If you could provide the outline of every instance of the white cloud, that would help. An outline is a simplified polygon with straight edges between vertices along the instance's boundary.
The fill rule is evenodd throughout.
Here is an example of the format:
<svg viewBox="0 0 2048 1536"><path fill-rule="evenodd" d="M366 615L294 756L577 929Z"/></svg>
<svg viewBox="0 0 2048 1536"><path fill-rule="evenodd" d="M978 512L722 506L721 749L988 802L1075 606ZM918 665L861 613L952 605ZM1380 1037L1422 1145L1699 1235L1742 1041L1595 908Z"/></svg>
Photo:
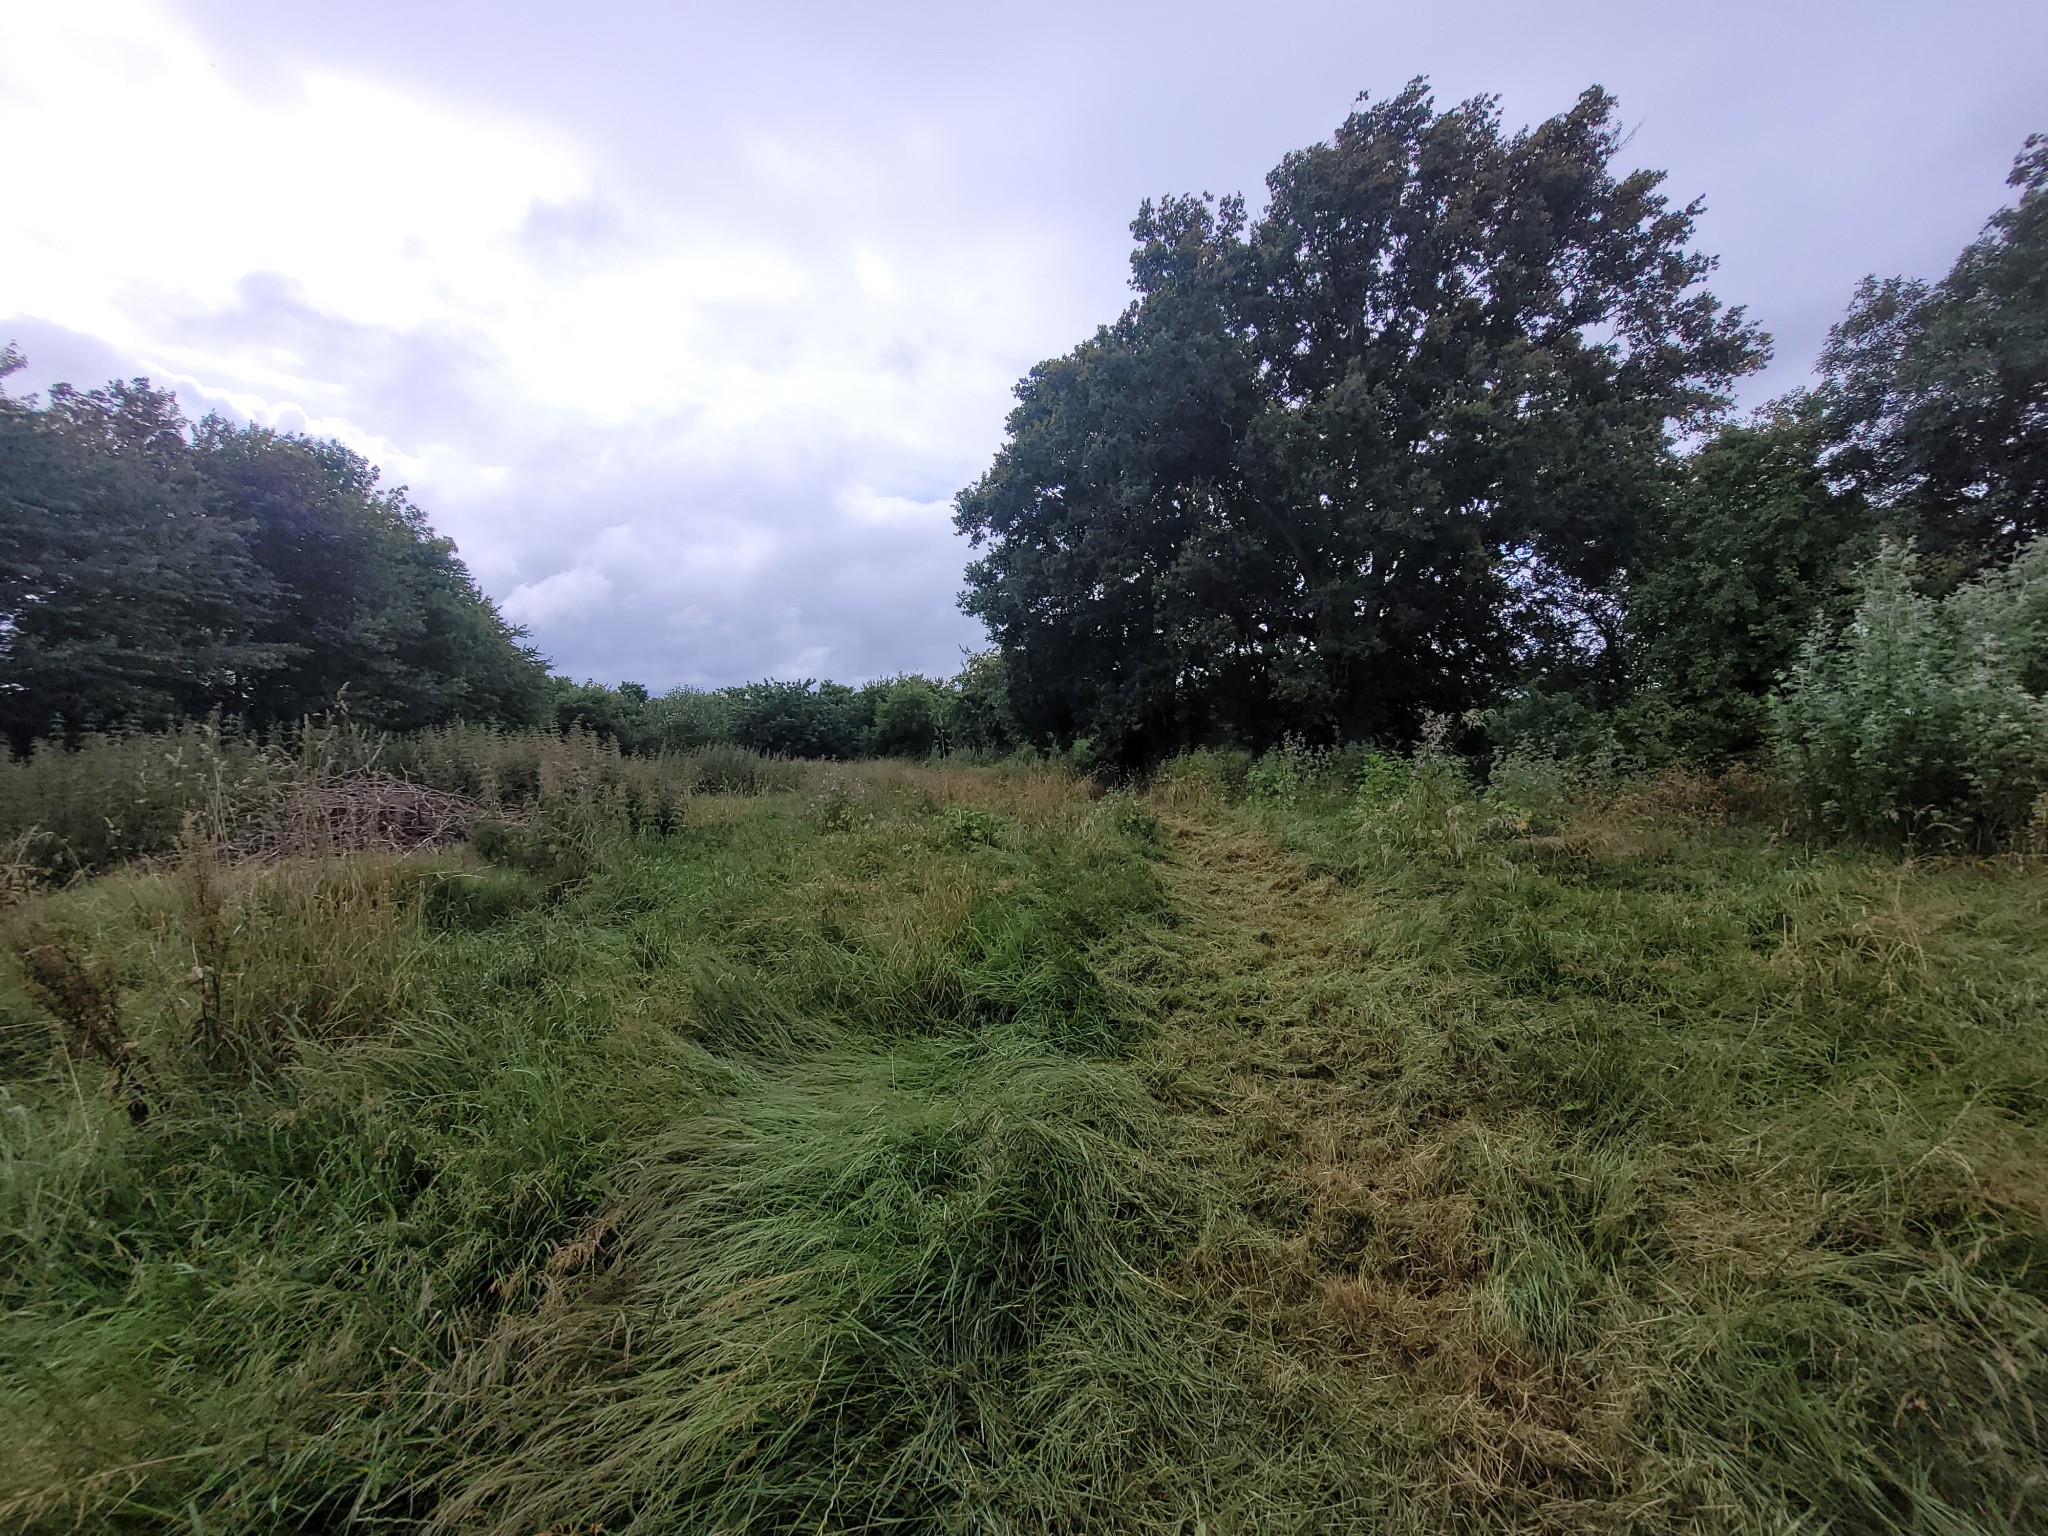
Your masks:
<svg viewBox="0 0 2048 1536"><path fill-rule="evenodd" d="M860 522L930 527L949 524L953 509L951 499L921 500L884 494L867 485L855 484L845 488L839 498L840 508Z"/></svg>
<svg viewBox="0 0 2048 1536"><path fill-rule="evenodd" d="M987 466L1018 375L1120 308L1124 222L1143 194L1251 190L1281 154L1331 130L1358 91L1434 71L1444 100L1500 89L1515 119L1562 109L1592 77L1615 87L1640 131L1629 155L1671 169L1674 194L1711 197L1704 239L1730 256L1716 283L1787 339L1778 387L1795 382L1860 271L1937 271L2000 197L2005 159L2033 120L2046 38L2017 0L1980 5L1970 27L1898 11L1878 28L1845 0L1801 10L1752 0L1699 47L1614 0L1541 13L1501 0L1458 11L1284 0L1265 27L1220 3L1040 6L1026 22L964 8L630 4L565 26L560 5L298 7L251 0L12 0L0 19L0 340L20 336L40 381L147 371L201 408L344 439L411 491L566 671L704 682L790 671L847 676L946 666L977 631L952 606L966 549L949 530L947 497Z"/></svg>
<svg viewBox="0 0 2048 1536"><path fill-rule="evenodd" d="M725 150L769 197L794 199L804 220L754 218L750 204L681 208L607 184L596 154L546 125L465 109L333 70L282 71L250 90L220 72L192 32L155 0L113 0L89 6L11 6L0 12L0 141L39 146L5 167L0 289L21 314L98 339L201 407L350 442L412 491L457 539L480 578L548 649L600 652L626 592L746 650L746 630L719 617L738 587L817 542L807 519L896 519L934 486L956 482L984 448L1014 369L971 338L1004 326L987 293L1030 249L991 230L979 281L963 282L915 230L877 230L858 207L875 182L856 154L738 134ZM637 623L643 676L831 660L841 672L888 664L875 645L898 615L874 614L865 638L806 639L810 593L790 592L767 653L674 659ZM944 518L923 519L927 551L950 549ZM954 556L929 566L947 602ZM939 148L919 141L908 152L927 165ZM972 632L950 609L941 630Z"/></svg>
<svg viewBox="0 0 2048 1536"><path fill-rule="evenodd" d="M9 217L18 223L0 271L16 302L34 302L130 345L147 341L147 315L162 308L224 305L248 272L288 272L311 304L365 323L406 326L455 313L486 321L526 302L534 281L511 239L535 202L587 193L591 171L569 144L532 125L456 112L367 81L308 71L262 101L237 91L218 74L190 34L148 0L102 0L90 5L17 5L0 12L0 135L36 151L7 157Z"/></svg>
<svg viewBox="0 0 2048 1536"><path fill-rule="evenodd" d="M611 596L615 584L604 573L586 565L580 565L534 582L521 584L506 597L502 606L506 616L516 623L529 626L545 626L561 620L587 618Z"/></svg>

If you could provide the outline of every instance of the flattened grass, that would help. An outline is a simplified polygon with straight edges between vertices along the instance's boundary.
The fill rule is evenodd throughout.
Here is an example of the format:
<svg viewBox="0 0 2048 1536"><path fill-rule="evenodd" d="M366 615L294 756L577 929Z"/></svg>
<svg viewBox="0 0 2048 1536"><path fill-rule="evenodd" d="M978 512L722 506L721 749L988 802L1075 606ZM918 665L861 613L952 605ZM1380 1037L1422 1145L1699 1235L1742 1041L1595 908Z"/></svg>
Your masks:
<svg viewBox="0 0 2048 1536"><path fill-rule="evenodd" d="M799 789L720 804L665 836L583 821L568 829L589 858L583 878L548 883L458 860L336 861L223 872L201 865L124 873L19 906L8 918L21 943L59 932L77 964L110 985L150 1106L140 1126L96 1094L103 1063L52 1054L49 1011L22 993L6 999L5 1328L0 1331L0 1517L14 1523L266 1529L488 1524L535 1530L622 1420L646 1417L643 1451L683 1423L676 1451L594 1501L621 1524L754 1518L745 1511L888 1512L1003 1507L1005 1487L1060 1508L1118 1497L1127 1477L1088 1395L1123 1391L1106 1346L1160 1358L1169 1326L1136 1267L1171 1220L1157 1114L1135 1076L1099 1058L1137 1036L1143 996L1116 967L1117 948L1163 899L1145 852L1077 786L1057 776L917 770L815 770ZM556 1390L579 1373L610 1393L610 1289L653 1307L638 1334L655 1369L592 1421L588 1393ZM965 1392L990 1441L941 1478L926 1395ZM1088 1494L1013 1447L1065 1443L1105 1484ZM563 1378L491 1374L507 1350L562 1361ZM1031 1428L1033 1392L1079 1426L1053 1435ZM755 1362L716 1416L687 1411L724 1393L727 1361ZM791 1448L779 1459L754 1448L761 1420ZM805 1404L848 1403L829 1435ZM768 1479L735 1493L735 1457ZM973 792L972 836L948 813ZM1060 1316L1069 1332L1055 1345L1033 1331ZM670 1293L719 1305L679 1314Z"/></svg>
<svg viewBox="0 0 2048 1536"><path fill-rule="evenodd" d="M471 855L124 871L5 912L13 947L53 946L123 1026L111 1047L63 1027L59 994L0 993L0 1521L28 1529L566 1531L2030 1531L2048 1526L2048 1030L2048 874L2039 862L1905 862L1776 844L1709 786L1667 784L1509 816L1447 779L1413 800L1357 806L1306 781L1247 806L1237 773L1192 764L1146 797L1097 794L1053 772L781 765L776 780L689 798L680 824L576 805L490 865ZM138 1125L103 1056L113 1049L147 1102Z"/></svg>

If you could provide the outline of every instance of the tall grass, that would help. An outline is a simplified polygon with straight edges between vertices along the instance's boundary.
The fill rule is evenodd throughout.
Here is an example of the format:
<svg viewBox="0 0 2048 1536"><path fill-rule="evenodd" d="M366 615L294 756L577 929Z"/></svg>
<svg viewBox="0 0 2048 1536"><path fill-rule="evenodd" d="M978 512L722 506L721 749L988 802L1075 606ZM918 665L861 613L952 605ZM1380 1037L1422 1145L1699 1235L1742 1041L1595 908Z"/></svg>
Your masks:
<svg viewBox="0 0 2048 1536"><path fill-rule="evenodd" d="M22 759L0 756L0 895L61 881L174 851L190 818L219 842L280 841L279 833L307 820L300 803L311 791L379 776L466 798L478 816L523 818L578 810L664 829L678 822L694 794L755 794L798 786L803 768L727 744L656 757L625 756L614 742L580 730L563 733L458 725L398 737L365 730L345 722L314 723L265 741L210 723L187 724L162 733L86 737L73 747L41 743Z"/></svg>
<svg viewBox="0 0 2048 1536"><path fill-rule="evenodd" d="M62 935L76 961L111 986L149 1098L140 1126L93 1095L103 1062L38 1054L25 1042L57 1020L24 994L5 1003L13 1057L5 1327L0 1329L0 1506L16 1522L197 1520L212 1529L476 1517L520 1529L590 1493L559 1457L587 1455L637 1402L650 1414L641 1475L600 1499L605 1510L739 1509L722 1471L755 1434L694 1417L662 1461L663 1415L718 1392L707 1317L694 1335L665 1299L687 1274L698 1295L783 1287L782 1309L727 1299L726 1360L760 1340L763 1381L804 1449L760 1469L812 1481L776 1508L812 1507L830 1484L845 1509L934 1508L916 1406L1001 1339L982 1397L994 1408L1024 1389L1121 1391L1111 1362L1093 1367L1082 1337L1162 1349L1134 1260L1173 1218L1158 1200L1157 1117L1133 1078L1094 1056L1131 1037L1136 993L1112 963L1119 937L1160 900L1141 845L1075 786L1046 776L835 768L803 789L703 806L666 833L620 813L580 828L590 866L565 885L452 857L212 868L192 858L29 901L14 923ZM848 1404L895 1403L859 1458L802 1472L830 1438L792 1403L794 1369L814 1394L838 1382ZM630 1357L660 1367L624 1385L612 1412L608 1286L650 1308ZM546 1374L494 1378L497 1360L523 1361L544 1341L592 1387L564 1395ZM1084 1415L1072 1430L1079 1457L1105 1463L1104 1487L1034 1495L1100 1505L1120 1484ZM983 1461L1029 1483L1031 1457L991 1420ZM1026 1325L1065 1311L1076 1337L1041 1362ZM825 1318L822 1353L784 1335L799 1317ZM851 1344L890 1329L896 1341L856 1359ZM981 835L959 832L967 792Z"/></svg>
<svg viewBox="0 0 2048 1536"><path fill-rule="evenodd" d="M152 863L20 897L0 921L19 977L0 998L0 1526L33 1530L819 1531L2029 1531L2048 1525L2047 875L2035 861L1907 861L1791 845L1766 790L1738 778L1594 784L1532 759L1475 785L1451 759L1293 753L1263 765L1216 753L1111 795L1047 769L738 763L722 794L698 764L666 820L601 751L485 736L432 738L373 764L487 808L467 849L234 862L195 829Z"/></svg>

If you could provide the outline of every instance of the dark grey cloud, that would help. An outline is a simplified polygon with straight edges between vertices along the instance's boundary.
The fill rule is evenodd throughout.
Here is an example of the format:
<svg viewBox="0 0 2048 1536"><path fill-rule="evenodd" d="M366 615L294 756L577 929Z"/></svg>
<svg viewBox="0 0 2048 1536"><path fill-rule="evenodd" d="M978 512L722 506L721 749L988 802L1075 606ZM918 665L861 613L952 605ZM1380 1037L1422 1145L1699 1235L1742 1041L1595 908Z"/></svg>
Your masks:
<svg viewBox="0 0 2048 1536"><path fill-rule="evenodd" d="M146 245L106 306L47 281L8 325L46 377L155 371L194 403L346 436L410 484L494 593L568 672L652 683L948 669L976 633L952 606L966 552L943 510L999 444L1009 384L1039 358L1068 349L1125 302L1126 223L1143 195L1257 190L1282 153L1329 134L1361 89L1382 93L1427 73L1445 102L1494 91L1515 123L1557 112L1594 81L1621 97L1633 162L1667 169L1674 199L1705 198L1700 240L1723 258L1714 286L1776 335L1778 362L1744 391L1751 403L1799 383L1863 272L1937 274L2005 196L2004 172L2027 131L2047 127L2048 27L2035 3L1737 3L1703 13L1640 5L1080 4L1031 6L623 3L579 11L517 0L358 0L344 8L180 0L167 23L198 51L171 100L194 136L258 137L269 113L308 143L308 163L349 179L347 96L323 118L311 77L364 82L383 93L369 117L414 125L385 133L332 205L283 199L312 236L271 241L259 222L177 278L153 283ZM232 178L240 145L203 143L210 174ZM328 217L349 258L333 261L317 232Z"/></svg>

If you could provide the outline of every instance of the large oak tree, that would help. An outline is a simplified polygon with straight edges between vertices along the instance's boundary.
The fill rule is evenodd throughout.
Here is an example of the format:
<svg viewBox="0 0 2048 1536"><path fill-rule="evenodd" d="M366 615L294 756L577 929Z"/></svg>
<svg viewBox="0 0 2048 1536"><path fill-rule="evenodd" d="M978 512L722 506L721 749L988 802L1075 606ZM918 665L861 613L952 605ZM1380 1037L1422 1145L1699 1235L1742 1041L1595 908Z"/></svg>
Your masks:
<svg viewBox="0 0 2048 1536"><path fill-rule="evenodd" d="M1251 221L1240 201L1179 197L1144 206L1133 226L1135 301L1116 323L1021 382L1007 442L987 474L958 498L956 523L984 553L969 569L963 607L986 620L1003 652L1019 724L1036 739L1091 738L1106 755L1133 762L1205 740L1264 744L1291 730L1316 738L1405 737L1428 710L1453 711L1488 700L1545 643L1598 651L1642 513L1670 468L1673 436L1716 410L1730 381L1762 360L1764 340L1704 287L1711 261L1691 247L1696 206L1672 208L1654 171L1614 172L1622 137L1613 100L1595 88L1564 115L1511 134L1487 97L1439 113L1419 80L1391 99L1360 106L1329 141L1292 154L1269 176L1267 210Z"/></svg>

